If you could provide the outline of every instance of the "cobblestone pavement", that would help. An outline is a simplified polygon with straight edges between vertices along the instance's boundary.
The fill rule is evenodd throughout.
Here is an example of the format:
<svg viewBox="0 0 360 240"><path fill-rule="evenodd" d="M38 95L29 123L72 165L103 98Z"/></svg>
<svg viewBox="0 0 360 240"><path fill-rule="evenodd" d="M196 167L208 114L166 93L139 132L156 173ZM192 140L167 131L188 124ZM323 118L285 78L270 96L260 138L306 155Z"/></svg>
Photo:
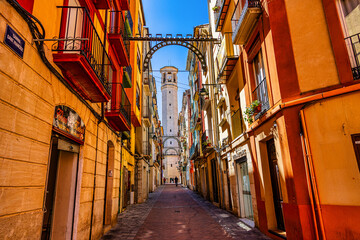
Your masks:
<svg viewBox="0 0 360 240"><path fill-rule="evenodd" d="M269 239L259 231L244 224L238 218L224 210L218 208L198 195L194 192L182 187L175 187L175 185L166 185L158 188L156 192L150 194L149 199L146 203L129 206L125 212L119 215L118 224L103 237L104 240L111 239L152 239L156 240L161 239L169 239L173 240L188 239L217 239L221 240L232 239L247 239L252 240Z"/></svg>

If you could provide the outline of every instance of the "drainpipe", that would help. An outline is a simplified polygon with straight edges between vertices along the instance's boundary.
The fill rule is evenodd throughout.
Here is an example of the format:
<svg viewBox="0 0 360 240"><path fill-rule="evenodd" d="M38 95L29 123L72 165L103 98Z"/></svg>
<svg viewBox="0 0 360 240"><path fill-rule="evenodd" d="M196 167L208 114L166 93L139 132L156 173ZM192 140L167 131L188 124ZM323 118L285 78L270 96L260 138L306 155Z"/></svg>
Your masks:
<svg viewBox="0 0 360 240"><path fill-rule="evenodd" d="M96 143L96 147L95 152L96 150L95 161L94 175L93 188L92 201L91 216L90 227L89 240L93 239L92 238L92 229L93 223L94 211L95 199L96 181L97 169L98 151L98 142L99 124L103 121L103 117L102 115L102 119L99 120L97 124L97 128Z"/></svg>
<svg viewBox="0 0 360 240"><path fill-rule="evenodd" d="M304 109L300 109L300 118L302 131L300 134L302 141L302 147L304 159L306 174L307 181L309 190L310 200L312 211L316 233L317 239L321 239L326 240L326 238L323 221L319 196L314 167L308 136L306 122L304 113Z"/></svg>

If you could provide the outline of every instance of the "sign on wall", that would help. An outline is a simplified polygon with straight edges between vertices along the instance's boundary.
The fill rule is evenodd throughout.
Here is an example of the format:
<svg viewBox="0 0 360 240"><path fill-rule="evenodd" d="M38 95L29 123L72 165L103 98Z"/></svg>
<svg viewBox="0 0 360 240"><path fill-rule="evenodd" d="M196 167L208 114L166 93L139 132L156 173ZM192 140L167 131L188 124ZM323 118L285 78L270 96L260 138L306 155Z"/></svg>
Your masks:
<svg viewBox="0 0 360 240"><path fill-rule="evenodd" d="M75 111L68 107L67 106L59 105L60 106L56 106L55 111L53 123L53 130L72 139L82 144L84 142L85 136L85 125L81 118L80 117Z"/></svg>
<svg viewBox="0 0 360 240"><path fill-rule="evenodd" d="M8 24L6 30L6 31L4 39L4 43L18 55L22 58L23 58L25 43L25 41L21 38L19 34L17 34Z"/></svg>

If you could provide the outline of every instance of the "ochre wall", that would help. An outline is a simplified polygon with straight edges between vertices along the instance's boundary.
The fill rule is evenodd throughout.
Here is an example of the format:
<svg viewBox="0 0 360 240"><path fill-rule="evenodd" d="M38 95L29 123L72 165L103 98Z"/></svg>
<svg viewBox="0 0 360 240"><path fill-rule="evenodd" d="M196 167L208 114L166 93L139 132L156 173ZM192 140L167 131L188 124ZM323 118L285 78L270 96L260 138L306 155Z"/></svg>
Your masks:
<svg viewBox="0 0 360 240"><path fill-rule="evenodd" d="M289 24L290 32L299 84L301 93L338 84L340 83L338 75L326 22L323 5L321 0L286 0L285 3ZM309 9L311 9L311 15L308 14Z"/></svg>
<svg viewBox="0 0 360 240"><path fill-rule="evenodd" d="M84 122L86 127L85 143L81 148L79 156L80 165L79 180L80 190L79 194L77 230L77 239L88 239L93 195L95 163L97 161L96 171L97 177L94 208L93 237L100 237L103 232L103 216L107 145L110 140L115 146L115 166L113 188L112 220L116 218L118 203L118 196L120 157L120 148L117 142L117 136L103 123L97 125L97 120L86 106L61 83L48 69L41 60L35 47L32 43L32 38L26 23L6 1L0 1L0 36L4 36L7 23L25 40L25 48L23 60L0 41L0 76L2 83L0 90L0 142L1 146L0 155L0 200L1 204L0 213L0 226L7 226L0 229L0 236L20 240L22 235L30 239L40 239L43 213L42 209L51 136L55 105L65 105L76 111ZM44 23L48 22L52 25L45 25L48 38L57 35L59 26L45 19L57 15L48 9L56 9L54 5L61 5L59 1L50 6L44 1L35 1L34 14ZM96 110L100 109L98 104L91 104ZM47 56L51 59L51 51L46 51ZM99 143L96 145L97 134Z"/></svg>
<svg viewBox="0 0 360 240"><path fill-rule="evenodd" d="M352 134L360 133L360 114L358 106L354 104L360 101L360 93L352 93L319 102L310 106L305 109L305 118L314 168L315 174L326 234L328 239L356 239L360 238L360 232L358 222L360 214L360 180L359 167L357 163L351 137Z"/></svg>

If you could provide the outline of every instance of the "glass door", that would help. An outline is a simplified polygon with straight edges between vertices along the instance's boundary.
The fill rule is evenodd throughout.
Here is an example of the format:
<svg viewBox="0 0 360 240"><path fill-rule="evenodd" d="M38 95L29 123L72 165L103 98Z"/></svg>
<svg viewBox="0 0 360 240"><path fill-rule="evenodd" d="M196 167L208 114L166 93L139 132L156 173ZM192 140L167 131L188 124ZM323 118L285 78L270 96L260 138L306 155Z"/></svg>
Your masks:
<svg viewBox="0 0 360 240"><path fill-rule="evenodd" d="M254 219L253 213L252 200L250 188L250 183L248 171L248 166L246 161L239 164L240 166L241 182L243 199L244 201L244 217L249 219L252 220Z"/></svg>

